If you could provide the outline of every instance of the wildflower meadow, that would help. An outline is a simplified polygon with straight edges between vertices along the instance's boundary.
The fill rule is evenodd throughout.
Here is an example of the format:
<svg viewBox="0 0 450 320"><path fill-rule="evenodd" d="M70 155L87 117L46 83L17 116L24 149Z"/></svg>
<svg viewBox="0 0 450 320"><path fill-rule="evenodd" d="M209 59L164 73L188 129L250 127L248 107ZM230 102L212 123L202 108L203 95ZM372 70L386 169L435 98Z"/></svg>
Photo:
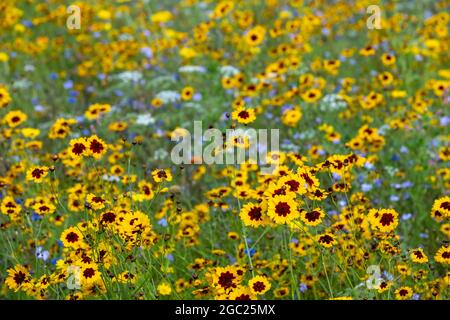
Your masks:
<svg viewBox="0 0 450 320"><path fill-rule="evenodd" d="M289 0L77 0L0 0L0 300L79 300L327 300L331 299L422 300L450 300L450 131L450 75L449 0L386 1L366 0L331 1Z"/></svg>

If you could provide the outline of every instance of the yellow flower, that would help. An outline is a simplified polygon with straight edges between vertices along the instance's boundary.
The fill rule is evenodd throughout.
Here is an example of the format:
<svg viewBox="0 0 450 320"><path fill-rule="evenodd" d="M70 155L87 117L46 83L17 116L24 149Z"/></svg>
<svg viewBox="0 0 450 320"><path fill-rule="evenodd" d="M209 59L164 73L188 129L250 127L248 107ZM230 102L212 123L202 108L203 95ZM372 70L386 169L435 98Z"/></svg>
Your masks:
<svg viewBox="0 0 450 320"><path fill-rule="evenodd" d="M329 248L333 246L336 242L334 235L330 233L323 233L325 234L318 235L317 238L317 242L321 245L327 248Z"/></svg>
<svg viewBox="0 0 450 320"><path fill-rule="evenodd" d="M119 275L115 280L120 283L127 283L132 284L136 283L137 279L136 275L132 274L131 272L125 271L120 274Z"/></svg>
<svg viewBox="0 0 450 320"><path fill-rule="evenodd" d="M31 138L32 139L36 137L40 134L40 130L39 129L31 128L23 128L21 131L22 135L27 138Z"/></svg>
<svg viewBox="0 0 450 320"><path fill-rule="evenodd" d="M169 21L172 20L173 16L171 12L166 10L165 11L161 11L157 12L151 16L151 21L154 23L164 23Z"/></svg>
<svg viewBox="0 0 450 320"><path fill-rule="evenodd" d="M181 97L184 101L188 101L192 99L194 93L194 89L192 87L188 86L183 89L181 93Z"/></svg>
<svg viewBox="0 0 450 320"><path fill-rule="evenodd" d="M294 107L283 112L282 119L283 124L284 124L291 127L295 127L302 117L302 113L300 107L296 106Z"/></svg>
<svg viewBox="0 0 450 320"><path fill-rule="evenodd" d="M450 237L450 225L449 223L445 223L441 225L440 231L446 235L448 237Z"/></svg>
<svg viewBox="0 0 450 320"><path fill-rule="evenodd" d="M71 133L71 126L78 122L74 119L68 119L60 118L55 121L55 122L50 129L48 135L50 139L62 139L64 138Z"/></svg>
<svg viewBox="0 0 450 320"><path fill-rule="evenodd" d="M433 84L433 91L435 95L439 97L443 96L447 88L450 86L449 81L435 81Z"/></svg>
<svg viewBox="0 0 450 320"><path fill-rule="evenodd" d="M255 112L254 109L248 108L250 109L241 108L236 109L238 110L233 111L232 115L232 119L237 121L240 123L247 124L253 122L256 118Z"/></svg>
<svg viewBox="0 0 450 320"><path fill-rule="evenodd" d="M182 57L186 59L190 59L195 57L197 56L197 52L194 49L186 47L183 47L179 52Z"/></svg>
<svg viewBox="0 0 450 320"><path fill-rule="evenodd" d="M166 283L161 283L157 286L157 290L159 294L164 296L169 295L171 294L172 290L170 285Z"/></svg>
<svg viewBox="0 0 450 320"><path fill-rule="evenodd" d="M277 224L285 224L299 217L299 213L297 208L297 204L294 197L289 195L278 195L269 199L268 208L268 216L272 218Z"/></svg>
<svg viewBox="0 0 450 320"><path fill-rule="evenodd" d="M226 89L230 89L236 86L236 82L235 82L234 78L230 77L222 77L221 82L223 88Z"/></svg>
<svg viewBox="0 0 450 320"><path fill-rule="evenodd" d="M126 122L122 121L119 121L111 123L108 127L109 130L115 132L121 132L126 130L127 128L128 127Z"/></svg>
<svg viewBox="0 0 450 320"><path fill-rule="evenodd" d="M163 101L162 100L158 98L154 98L153 100L152 98L151 104L153 107L158 108L162 106L163 105Z"/></svg>
<svg viewBox="0 0 450 320"><path fill-rule="evenodd" d="M341 62L338 60L325 60L323 64L326 71L333 75L336 75L338 72Z"/></svg>
<svg viewBox="0 0 450 320"><path fill-rule="evenodd" d="M114 165L110 167L110 173L114 175L120 176L121 175L125 172L125 169L120 165Z"/></svg>
<svg viewBox="0 0 450 320"><path fill-rule="evenodd" d="M392 282L387 282L383 280L378 286L377 291L380 293L382 293L386 291L392 286Z"/></svg>
<svg viewBox="0 0 450 320"><path fill-rule="evenodd" d="M391 97L396 99L403 98L407 96L407 92L403 90L395 90L391 91Z"/></svg>
<svg viewBox="0 0 450 320"><path fill-rule="evenodd" d="M28 118L26 114L19 110L14 110L9 112L4 116L3 121L3 122L8 124L10 126L8 127L14 128L18 126L28 119L26 118Z"/></svg>
<svg viewBox="0 0 450 320"><path fill-rule="evenodd" d="M154 195L152 188L153 187L151 183L144 181L140 181L138 185L139 190L144 200L149 200L153 199Z"/></svg>
<svg viewBox="0 0 450 320"><path fill-rule="evenodd" d="M371 223L372 227L382 232L389 232L394 231L398 224L398 213L393 209L381 209L379 210L373 209L369 211L368 218Z"/></svg>
<svg viewBox="0 0 450 320"><path fill-rule="evenodd" d="M16 32L23 33L26 29L26 27L22 24L16 24L14 27L14 29Z"/></svg>
<svg viewBox="0 0 450 320"><path fill-rule="evenodd" d="M88 264L86 264L81 267L80 278L81 276L81 283L83 286L87 286L101 281L101 274L96 264L92 263Z"/></svg>
<svg viewBox="0 0 450 320"><path fill-rule="evenodd" d="M0 109L5 108L11 101L12 100L9 94L9 93L5 87L0 86Z"/></svg>
<svg viewBox="0 0 450 320"><path fill-rule="evenodd" d="M229 294L229 300L256 300L256 296L248 287L244 286L240 286L235 289Z"/></svg>
<svg viewBox="0 0 450 320"><path fill-rule="evenodd" d="M438 75L441 77L448 79L450 79L450 69L441 69L440 71L439 69Z"/></svg>
<svg viewBox="0 0 450 320"><path fill-rule="evenodd" d="M308 103L312 103L315 102L321 98L322 94L320 90L316 89L310 89L308 90L302 94L301 95L302 99L306 102Z"/></svg>
<svg viewBox="0 0 450 320"><path fill-rule="evenodd" d="M5 283L8 287L8 288L12 290L17 291L25 284L29 282L30 282L31 279L29 271L24 267L20 265L17 265L13 268L7 269L8 275L6 278Z"/></svg>
<svg viewBox="0 0 450 320"><path fill-rule="evenodd" d="M450 246L446 246L444 245L437 251L434 257L435 261L442 264L450 265Z"/></svg>
<svg viewBox="0 0 450 320"><path fill-rule="evenodd" d="M48 175L48 171L49 171L48 167L42 166L36 166L38 167L33 167L28 170L26 175L28 181L32 181L36 183L41 183L46 176Z"/></svg>
<svg viewBox="0 0 450 320"><path fill-rule="evenodd" d="M450 160L450 147L444 146L439 149L439 156L440 160L444 161L445 162ZM450 209L449 210L450 212Z"/></svg>
<svg viewBox="0 0 450 320"><path fill-rule="evenodd" d="M384 72L380 73L377 77L379 81L382 85L383 86L387 86L391 84L394 79L393 75L389 72L385 71L387 72Z"/></svg>
<svg viewBox="0 0 450 320"><path fill-rule="evenodd" d="M279 288L274 291L274 296L277 298L281 298L287 296L289 293L289 288L287 287L281 287Z"/></svg>
<svg viewBox="0 0 450 320"><path fill-rule="evenodd" d="M235 232L231 232L233 231L229 232L228 231L227 237L232 240L239 240L240 238L239 234Z"/></svg>
<svg viewBox="0 0 450 320"><path fill-rule="evenodd" d="M168 182L172 181L172 177L171 173L169 169L156 169L152 171L152 176L155 181L155 182L159 183L161 182L168 181Z"/></svg>
<svg viewBox="0 0 450 320"><path fill-rule="evenodd" d="M319 208L317 208L310 211L302 210L301 213L301 218L304 223L308 226L315 226L321 223L323 219L325 216L325 214L323 210Z"/></svg>
<svg viewBox="0 0 450 320"><path fill-rule="evenodd" d="M389 66L395 64L396 60L395 56L386 53L382 55L381 59L383 64L387 66Z"/></svg>
<svg viewBox="0 0 450 320"><path fill-rule="evenodd" d="M0 210L2 213L9 216L17 214L21 211L21 206L18 204L16 202L14 198L10 196L5 196L7 197L4 197L1 203Z"/></svg>
<svg viewBox="0 0 450 320"><path fill-rule="evenodd" d="M85 113L85 117L89 120L95 120L97 119L104 114L109 112L111 108L112 107L108 104L93 104L89 106L87 111Z"/></svg>
<svg viewBox="0 0 450 320"><path fill-rule="evenodd" d="M72 248L76 248L80 247L83 243L83 236L81 232L76 228L74 227L70 227L62 232L60 239L64 246L65 247Z"/></svg>
<svg viewBox="0 0 450 320"><path fill-rule="evenodd" d="M245 40L248 45L251 46L256 46L260 44L264 39L266 31L264 27L259 25L258 25L249 30L245 36Z"/></svg>
<svg viewBox="0 0 450 320"><path fill-rule="evenodd" d="M428 262L428 258L421 247L416 249L412 249L410 252L410 257L413 262L423 264L421 263L426 263Z"/></svg>
<svg viewBox="0 0 450 320"><path fill-rule="evenodd" d="M248 203L242 207L242 208L240 212L240 217L243 221L244 225L254 227L256 228L265 224L265 211L266 211L263 205L262 204Z"/></svg>
<svg viewBox="0 0 450 320"><path fill-rule="evenodd" d="M87 195L86 200L87 202L93 210L100 210L104 208L105 208L106 201L104 198L95 195L91 193Z"/></svg>
<svg viewBox="0 0 450 320"><path fill-rule="evenodd" d="M0 52L0 62L8 62L9 58L9 57L6 53L2 52Z"/></svg>
<svg viewBox="0 0 450 320"><path fill-rule="evenodd" d="M401 287L395 291L395 295L397 300L406 300L412 297L413 292L411 288L406 286L402 287Z"/></svg>
<svg viewBox="0 0 450 320"><path fill-rule="evenodd" d="M220 18L224 16L228 13L234 8L234 4L233 1L222 1L218 3L214 10L214 17L216 18Z"/></svg>
<svg viewBox="0 0 450 320"><path fill-rule="evenodd" d="M56 208L54 204L48 201L43 202L45 203L38 203L33 206L34 211L41 216L51 214L55 212L56 210Z"/></svg>
<svg viewBox="0 0 450 320"><path fill-rule="evenodd" d="M94 159L99 160L107 151L107 146L105 142L97 136L95 135L94 135L89 138L88 139L87 144L88 148L87 150L87 154L93 157Z"/></svg>
<svg viewBox="0 0 450 320"><path fill-rule="evenodd" d="M375 48L370 45L367 46L363 48L359 51L359 54L363 56L369 56L374 55L376 51L375 52Z"/></svg>
<svg viewBox="0 0 450 320"><path fill-rule="evenodd" d="M270 290L271 286L270 282L268 280L265 276L256 276L250 280L248 284L250 289L254 295L261 295L265 293Z"/></svg>
<svg viewBox="0 0 450 320"><path fill-rule="evenodd" d="M111 17L111 12L107 10L100 10L97 14L98 17L103 20L109 20Z"/></svg>
<svg viewBox="0 0 450 320"><path fill-rule="evenodd" d="M278 151L271 151L267 153L266 157L265 161L266 159L267 164L276 165L282 165L286 160L286 156L284 152Z"/></svg>
<svg viewBox="0 0 450 320"><path fill-rule="evenodd" d="M432 207L431 211L431 215L436 221L440 222L444 220L449 217L450 217L450 198L449 196L445 196L435 200Z"/></svg>
<svg viewBox="0 0 450 320"><path fill-rule="evenodd" d="M243 279L244 271L242 268L233 266L228 266L224 267L217 267L213 275L213 285L217 290L218 292L223 293L228 293L233 290L236 289Z"/></svg>
<svg viewBox="0 0 450 320"><path fill-rule="evenodd" d="M77 139L72 139L70 142L69 152L72 156L76 158L80 158L83 156L88 154L88 142L86 138L79 138Z"/></svg>

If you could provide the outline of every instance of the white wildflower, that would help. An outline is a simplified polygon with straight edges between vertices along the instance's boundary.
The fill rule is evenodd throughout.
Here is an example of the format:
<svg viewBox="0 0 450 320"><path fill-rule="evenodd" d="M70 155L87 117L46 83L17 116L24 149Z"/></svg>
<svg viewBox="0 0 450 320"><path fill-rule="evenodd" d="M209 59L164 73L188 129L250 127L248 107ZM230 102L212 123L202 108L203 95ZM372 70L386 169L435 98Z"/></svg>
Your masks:
<svg viewBox="0 0 450 320"><path fill-rule="evenodd" d="M118 74L113 77L116 79L118 79L124 82L137 82L143 78L142 73L137 71L127 71Z"/></svg>
<svg viewBox="0 0 450 320"><path fill-rule="evenodd" d="M135 123L139 125L144 125L144 126L155 123L155 119L153 118L151 114L143 114L138 116Z"/></svg>
<svg viewBox="0 0 450 320"><path fill-rule="evenodd" d="M319 108L320 110L325 112L330 111L342 110L342 109L346 108L347 104L339 95L335 94L328 94L322 98Z"/></svg>
<svg viewBox="0 0 450 320"><path fill-rule="evenodd" d="M102 178L104 181L113 182L120 182L121 178L115 175L110 175L104 174L102 177Z"/></svg>
<svg viewBox="0 0 450 320"><path fill-rule="evenodd" d="M154 154L154 159L156 160L160 160L164 159L168 157L168 153L165 149L159 148L161 149L157 149Z"/></svg>
<svg viewBox="0 0 450 320"><path fill-rule="evenodd" d="M228 76L233 76L240 73L239 69L236 68L232 66L223 66L220 68L220 72L223 76L230 77Z"/></svg>
<svg viewBox="0 0 450 320"><path fill-rule="evenodd" d="M208 70L203 66L187 65L179 68L179 72L182 73L193 73L197 72L200 73L204 73Z"/></svg>
<svg viewBox="0 0 450 320"><path fill-rule="evenodd" d="M180 100L180 95L178 92L170 90L164 90L166 91L162 91L157 94L156 97L157 98L163 101L163 103L176 102Z"/></svg>

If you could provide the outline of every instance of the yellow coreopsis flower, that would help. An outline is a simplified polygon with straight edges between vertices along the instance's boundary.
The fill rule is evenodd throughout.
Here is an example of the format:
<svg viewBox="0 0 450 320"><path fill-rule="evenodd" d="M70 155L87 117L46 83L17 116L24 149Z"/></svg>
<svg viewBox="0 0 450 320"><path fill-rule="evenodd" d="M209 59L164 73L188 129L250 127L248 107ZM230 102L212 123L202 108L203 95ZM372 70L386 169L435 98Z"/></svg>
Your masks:
<svg viewBox="0 0 450 320"><path fill-rule="evenodd" d="M172 20L173 16L171 12L166 10L165 11L161 11L156 13L151 16L151 21L155 23L164 23L169 21Z"/></svg>
<svg viewBox="0 0 450 320"><path fill-rule="evenodd" d="M27 120L27 115L23 112L19 110L14 110L9 112L4 116L3 121L3 122L9 125L9 127L14 128L18 126Z"/></svg>
<svg viewBox="0 0 450 320"><path fill-rule="evenodd" d="M169 284L165 283L162 283L157 286L157 290L159 294L164 296L169 295L171 294L172 290Z"/></svg>

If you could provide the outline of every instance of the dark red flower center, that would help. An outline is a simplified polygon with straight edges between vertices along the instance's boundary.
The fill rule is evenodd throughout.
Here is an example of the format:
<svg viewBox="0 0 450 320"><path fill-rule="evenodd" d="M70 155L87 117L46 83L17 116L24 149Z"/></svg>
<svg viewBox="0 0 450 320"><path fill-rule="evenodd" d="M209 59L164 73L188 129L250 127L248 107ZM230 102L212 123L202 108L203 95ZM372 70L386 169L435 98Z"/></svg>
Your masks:
<svg viewBox="0 0 450 320"><path fill-rule="evenodd" d="M227 289L233 287L233 288L237 286L233 283L233 279L235 279L235 275L232 273L228 271L225 272L221 273L221 274L218 281L219 285L225 289Z"/></svg>
<svg viewBox="0 0 450 320"><path fill-rule="evenodd" d="M78 234L74 233L76 232L71 232L66 235L66 239L69 243L73 243L77 242L79 238Z"/></svg>
<svg viewBox="0 0 450 320"><path fill-rule="evenodd" d="M101 221L105 223L111 223L115 221L116 215L114 212L108 211L110 212L107 212L102 215L102 219Z"/></svg>
<svg viewBox="0 0 450 320"><path fill-rule="evenodd" d="M380 221L380 222L382 225L383 226L388 226L394 222L394 216L390 213L384 213L381 218Z"/></svg>
<svg viewBox="0 0 450 320"><path fill-rule="evenodd" d="M329 244L332 243L334 239L329 235L324 235L320 237L319 241L323 243Z"/></svg>
<svg viewBox="0 0 450 320"><path fill-rule="evenodd" d="M37 168L33 170L31 174L33 178L40 179L43 174L44 174L44 170Z"/></svg>
<svg viewBox="0 0 450 320"><path fill-rule="evenodd" d="M158 170L157 176L160 178L167 178L167 175L165 171L164 170L160 170L159 172Z"/></svg>
<svg viewBox="0 0 450 320"><path fill-rule="evenodd" d="M291 209L288 203L284 202L279 202L275 207L275 213L279 216L281 216L286 217L289 213L290 215Z"/></svg>
<svg viewBox="0 0 450 320"><path fill-rule="evenodd" d="M90 146L90 150L94 153L101 153L104 149L104 145L100 142L98 140L94 139L91 143Z"/></svg>
<svg viewBox="0 0 450 320"><path fill-rule="evenodd" d="M260 221L262 216L262 209L259 207L254 207L249 211L248 216L249 216L251 220L258 221Z"/></svg>
<svg viewBox="0 0 450 320"><path fill-rule="evenodd" d="M45 212L50 210L51 209L47 206L43 205L44 206L41 206L37 209L41 212Z"/></svg>
<svg viewBox="0 0 450 320"><path fill-rule="evenodd" d="M95 196L95 197L92 198L92 202L99 203L103 203L106 201L100 197Z"/></svg>
<svg viewBox="0 0 450 320"><path fill-rule="evenodd" d="M76 155L80 155L86 150L86 146L84 144L80 143L75 143L72 149L72 152ZM92 148L92 145L91 146Z"/></svg>
<svg viewBox="0 0 450 320"><path fill-rule="evenodd" d="M144 194L149 195L151 194L151 191L149 187L147 186L143 186L142 191L143 189Z"/></svg>
<svg viewBox="0 0 450 320"><path fill-rule="evenodd" d="M244 111L239 112L238 116L241 118L246 119L250 117L248 116L250 116L248 112L244 110Z"/></svg>
<svg viewBox="0 0 450 320"><path fill-rule="evenodd" d="M265 290L266 286L263 282L259 281L258 281L253 284L253 290L257 292L261 292Z"/></svg>
<svg viewBox="0 0 450 320"><path fill-rule="evenodd" d="M22 284L25 280L26 278L26 274L25 274L21 271L20 271L15 274L13 280L14 278L15 283L18 285Z"/></svg>
<svg viewBox="0 0 450 320"><path fill-rule="evenodd" d="M408 294L408 290L404 289L402 289L399 291L399 295L402 296L406 296Z"/></svg>
<svg viewBox="0 0 450 320"><path fill-rule="evenodd" d="M313 222L319 219L321 214L319 213L321 212L317 211L313 210L315 211L308 212L305 214L305 218L310 222Z"/></svg>
<svg viewBox="0 0 450 320"><path fill-rule="evenodd" d="M295 192L299 189L300 183L298 181L294 180L290 180L285 183L288 185L289 185L291 191Z"/></svg>
<svg viewBox="0 0 450 320"><path fill-rule="evenodd" d="M86 268L83 272L83 276L86 278L92 278L95 274L95 270L92 268Z"/></svg>

